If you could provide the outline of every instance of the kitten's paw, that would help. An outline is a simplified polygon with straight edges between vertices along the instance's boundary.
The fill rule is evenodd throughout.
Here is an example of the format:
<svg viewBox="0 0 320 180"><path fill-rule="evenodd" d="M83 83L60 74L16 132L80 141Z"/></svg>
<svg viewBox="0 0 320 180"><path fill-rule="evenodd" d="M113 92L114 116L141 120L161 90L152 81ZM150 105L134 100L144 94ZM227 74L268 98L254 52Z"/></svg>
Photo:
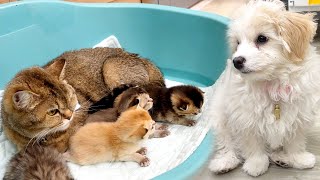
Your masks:
<svg viewBox="0 0 320 180"><path fill-rule="evenodd" d="M265 155L257 156L258 155L250 157L245 161L245 162L242 169L248 174L251 176L257 177L258 176L263 174L268 170L269 164L269 160L268 156L264 154Z"/></svg>
<svg viewBox="0 0 320 180"><path fill-rule="evenodd" d="M226 173L232 170L237 167L240 163L240 161L233 152L229 152L217 158L212 159L209 165L209 169L214 173L217 174L221 174Z"/></svg>
<svg viewBox="0 0 320 180"><path fill-rule="evenodd" d="M190 127L193 126L197 125L196 124L196 121L192 120L186 120L186 125Z"/></svg>
<svg viewBox="0 0 320 180"><path fill-rule="evenodd" d="M170 135L170 131L166 130L155 130L155 131L152 136L148 137L151 138L162 138L167 136Z"/></svg>
<svg viewBox="0 0 320 180"><path fill-rule="evenodd" d="M162 124L156 123L156 125L155 129L158 130L167 130L169 126L166 124Z"/></svg>
<svg viewBox="0 0 320 180"><path fill-rule="evenodd" d="M147 153L147 148L146 147L142 147L141 149L136 152L137 153L141 154L142 155L146 155Z"/></svg>
<svg viewBox="0 0 320 180"><path fill-rule="evenodd" d="M141 161L140 160L139 165L142 167L146 167L150 165L150 159L146 157Z"/></svg>
<svg viewBox="0 0 320 180"><path fill-rule="evenodd" d="M170 131L166 130L161 130L160 134L159 132L159 137L161 138L166 137L170 135Z"/></svg>
<svg viewBox="0 0 320 180"><path fill-rule="evenodd" d="M154 99L150 98L149 94L141 94L136 98L139 100L139 104L138 105L142 108L148 111L148 110L152 108L153 104L153 100Z"/></svg>

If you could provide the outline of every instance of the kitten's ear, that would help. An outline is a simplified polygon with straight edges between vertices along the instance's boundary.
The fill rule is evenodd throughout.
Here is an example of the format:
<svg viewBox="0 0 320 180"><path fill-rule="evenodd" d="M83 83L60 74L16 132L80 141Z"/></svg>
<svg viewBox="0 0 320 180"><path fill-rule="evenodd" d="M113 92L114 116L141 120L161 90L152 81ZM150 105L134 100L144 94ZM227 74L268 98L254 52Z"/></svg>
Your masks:
<svg viewBox="0 0 320 180"><path fill-rule="evenodd" d="M65 65L65 59L58 59L56 60L51 64L46 67L45 68L48 73L54 76L59 78L60 80L60 78L63 73L63 72Z"/></svg>
<svg viewBox="0 0 320 180"><path fill-rule="evenodd" d="M36 94L29 91L19 91L15 93L14 94L12 97L13 102L16 108L19 109L31 109L36 105L35 101L37 97L39 97L40 96Z"/></svg>

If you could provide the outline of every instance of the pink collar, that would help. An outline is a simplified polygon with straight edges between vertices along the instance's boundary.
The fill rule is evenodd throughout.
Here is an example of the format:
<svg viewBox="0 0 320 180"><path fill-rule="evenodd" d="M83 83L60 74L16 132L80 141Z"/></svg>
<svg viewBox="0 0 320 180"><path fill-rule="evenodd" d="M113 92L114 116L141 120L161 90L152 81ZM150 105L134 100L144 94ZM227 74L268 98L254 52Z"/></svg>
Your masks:
<svg viewBox="0 0 320 180"><path fill-rule="evenodd" d="M274 82L269 82L266 84L266 88L269 95L271 99L275 101L279 101L281 100L285 102L291 101L292 100L291 96L293 91L293 86L289 84L282 84Z"/></svg>

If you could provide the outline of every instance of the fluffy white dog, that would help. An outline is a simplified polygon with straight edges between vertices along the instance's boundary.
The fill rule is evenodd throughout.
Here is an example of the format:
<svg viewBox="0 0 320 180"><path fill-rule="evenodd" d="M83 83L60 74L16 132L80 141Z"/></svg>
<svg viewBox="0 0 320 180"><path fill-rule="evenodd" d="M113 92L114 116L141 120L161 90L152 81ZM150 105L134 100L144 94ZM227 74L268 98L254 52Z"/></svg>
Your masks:
<svg viewBox="0 0 320 180"><path fill-rule="evenodd" d="M237 11L237 17L231 22L228 33L233 60L229 60L224 76L224 83L217 91L217 98L214 104L213 128L216 136L216 153L209 166L210 170L216 173L225 173L235 168L243 162L243 170L251 176L258 176L266 172L269 166L269 159L279 166L303 169L315 167L315 156L306 150L305 133L316 119L316 105L319 99L320 87L320 57L316 54L315 49L310 43L313 39L316 31L316 24L313 20L313 14L300 14L286 11L281 1L258 1L250 1L243 9Z"/></svg>

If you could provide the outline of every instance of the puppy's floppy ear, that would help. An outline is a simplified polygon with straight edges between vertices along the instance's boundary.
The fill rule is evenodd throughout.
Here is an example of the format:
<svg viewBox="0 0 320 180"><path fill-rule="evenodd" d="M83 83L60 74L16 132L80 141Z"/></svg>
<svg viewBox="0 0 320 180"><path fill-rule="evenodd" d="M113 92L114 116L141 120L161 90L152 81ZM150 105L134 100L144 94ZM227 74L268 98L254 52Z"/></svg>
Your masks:
<svg viewBox="0 0 320 180"><path fill-rule="evenodd" d="M308 13L310 14L302 14L290 12L284 12L284 16L279 20L278 27L279 34L282 38L283 43L285 52L287 53L290 59L295 62L301 62L305 57L306 50L312 41L317 29L317 24L313 20L314 14Z"/></svg>

